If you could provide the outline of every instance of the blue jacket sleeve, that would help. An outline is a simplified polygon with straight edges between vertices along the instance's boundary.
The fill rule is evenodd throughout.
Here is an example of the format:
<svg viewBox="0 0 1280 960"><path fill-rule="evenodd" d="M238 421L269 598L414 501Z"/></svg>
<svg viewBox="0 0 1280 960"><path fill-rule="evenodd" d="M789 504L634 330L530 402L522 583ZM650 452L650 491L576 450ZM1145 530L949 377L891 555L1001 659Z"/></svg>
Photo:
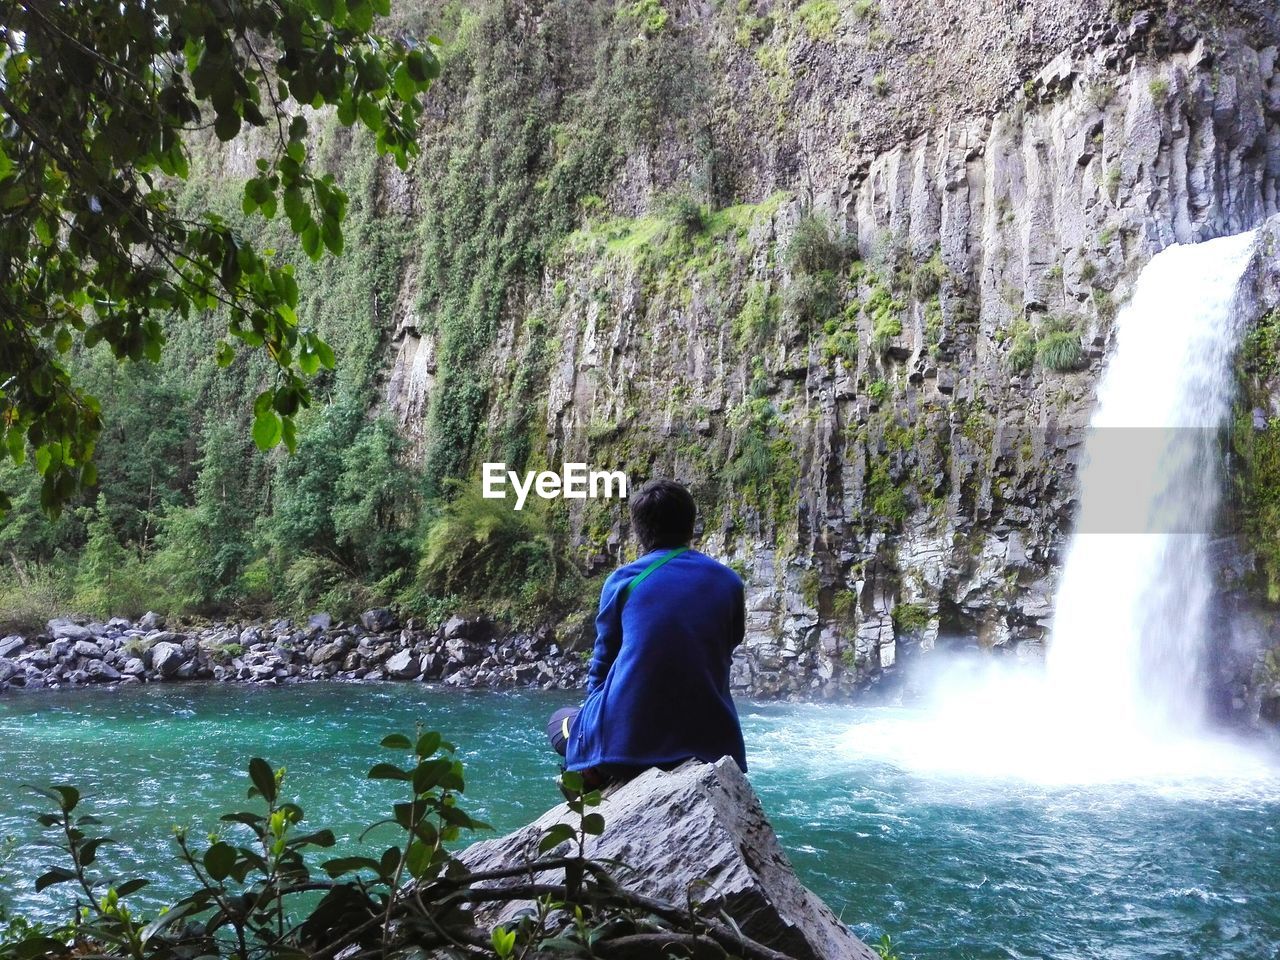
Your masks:
<svg viewBox="0 0 1280 960"><path fill-rule="evenodd" d="M740 579L737 589L737 597L734 607L734 620L731 628L730 643L730 650L736 649L743 641L745 637L745 588Z"/></svg>
<svg viewBox="0 0 1280 960"><path fill-rule="evenodd" d="M586 693L590 694L603 683L620 649L622 638L620 613L616 600L621 582L612 574L603 586L596 622L596 639L587 679Z"/></svg>

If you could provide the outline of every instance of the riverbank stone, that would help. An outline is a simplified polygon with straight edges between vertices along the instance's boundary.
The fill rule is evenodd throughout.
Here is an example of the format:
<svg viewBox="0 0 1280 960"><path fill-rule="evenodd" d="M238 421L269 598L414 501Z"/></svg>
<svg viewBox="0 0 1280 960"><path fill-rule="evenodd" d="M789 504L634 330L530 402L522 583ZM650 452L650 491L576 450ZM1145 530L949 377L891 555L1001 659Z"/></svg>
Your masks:
<svg viewBox="0 0 1280 960"><path fill-rule="evenodd" d="M615 879L628 890L683 906L692 898L709 917L727 913L747 936L799 960L877 960L877 955L852 933L821 900L800 882L746 777L727 756L714 764L691 762L671 772L651 769L628 783L607 792L599 809L606 821L603 834L587 840L586 855L596 861L626 864L615 869ZM471 845L459 857L472 872L511 868L536 858L539 840L554 823L575 823L575 817L563 803L525 827L506 836ZM477 919L483 927L513 918L527 903L477 906ZM563 883L562 871L546 871L533 882ZM522 874L513 882L526 883L531 879Z"/></svg>

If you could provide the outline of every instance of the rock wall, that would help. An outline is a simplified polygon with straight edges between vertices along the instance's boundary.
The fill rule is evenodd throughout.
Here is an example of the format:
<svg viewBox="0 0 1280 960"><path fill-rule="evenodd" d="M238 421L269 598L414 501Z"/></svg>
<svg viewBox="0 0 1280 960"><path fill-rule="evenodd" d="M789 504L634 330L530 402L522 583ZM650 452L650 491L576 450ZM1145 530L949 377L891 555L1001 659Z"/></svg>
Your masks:
<svg viewBox="0 0 1280 960"><path fill-rule="evenodd" d="M1074 462L1115 317L1143 263L1162 247L1250 229L1280 210L1280 24L1271 5L1014 2L819 3L590 5L600 18L636 17L636 45L659 34L689 57L697 102L673 104L649 143L629 146L601 193L581 205L576 231L560 238L531 282L509 291L487 358L495 370L471 463L500 458L513 419L529 422L530 466L580 460L632 476L674 475L690 483L702 507L702 548L732 562L748 582L749 633L734 684L759 694L841 695L880 682L898 662L945 642L1034 654L1049 630L1055 570L1073 513ZM442 340L427 317L431 281L407 264L385 377L387 402L422 455L427 457ZM597 572L630 549L625 519L611 504L565 505L573 538ZM390 201L415 210L415 183L389 177ZM582 617L562 625L562 644L584 643ZM539 30L534 8L514 29ZM583 82L565 79L567 103Z"/></svg>

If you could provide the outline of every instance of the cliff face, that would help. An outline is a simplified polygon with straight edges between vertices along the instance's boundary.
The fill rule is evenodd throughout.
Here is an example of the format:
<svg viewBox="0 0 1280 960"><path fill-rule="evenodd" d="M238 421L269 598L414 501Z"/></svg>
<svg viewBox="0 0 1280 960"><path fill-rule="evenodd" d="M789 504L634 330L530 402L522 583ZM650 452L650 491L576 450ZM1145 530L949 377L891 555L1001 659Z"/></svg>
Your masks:
<svg viewBox="0 0 1280 960"><path fill-rule="evenodd" d="M1072 520L1074 462L1115 317L1142 265L1161 247L1250 229L1280 210L1280 25L1271 5L1012 2L813 0L800 4L520 4L460 19L422 173L382 177L382 202L424 224L424 248L410 252L385 322L391 330L384 394L419 456L465 476L489 458L529 467L572 461L689 481L702 506L704 549L731 559L748 582L749 634L734 682L757 693L840 694L876 682L897 661L947 641L1033 652L1047 635L1057 562ZM628 546L625 521L614 505L565 501L572 536L596 570L613 563ZM479 239L525 229L542 238L532 255ZM506 30L520 56L506 61L484 38ZM484 380L462 384L459 369L483 364ZM502 67L514 87L495 96L492 77ZM458 214L444 195L483 198ZM521 111L514 128L494 120L502 109ZM597 155L583 151L586 136L606 139Z"/></svg>

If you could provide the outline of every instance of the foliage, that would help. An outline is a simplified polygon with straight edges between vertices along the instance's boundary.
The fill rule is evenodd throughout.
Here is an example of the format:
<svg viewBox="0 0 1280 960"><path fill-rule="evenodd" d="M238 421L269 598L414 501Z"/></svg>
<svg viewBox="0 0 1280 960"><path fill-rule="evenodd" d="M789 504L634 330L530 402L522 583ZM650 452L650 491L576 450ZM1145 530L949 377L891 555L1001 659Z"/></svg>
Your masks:
<svg viewBox="0 0 1280 960"><path fill-rule="evenodd" d="M72 612L74 605L74 585L71 578L63 568L49 564L15 564L0 580L0 630L34 634L44 629L48 620Z"/></svg>
<svg viewBox="0 0 1280 960"><path fill-rule="evenodd" d="M382 747L408 755L408 763L376 762L367 776L405 791L389 815L366 828L358 842L375 833L389 837L380 853L364 849L316 862L319 853L339 844L334 830L306 828L303 808L284 794L285 772L256 757L248 764L250 809L222 814L218 829L199 840L186 828L175 828L176 856L189 880L189 889L170 906L150 916L131 899L149 883L146 878L119 879L102 873L99 856L113 843L92 814L81 813L81 793L72 785L39 790L55 807L36 819L58 839L64 862L50 865L34 882L37 892L64 885L75 891L74 908L66 922L50 929L12 917L0 941L0 960L69 960L91 947L95 956L117 960L178 960L190 957L266 960L341 955L381 960L436 951L504 960L560 953L571 956L627 956L638 950L756 960L782 960L782 955L744 937L736 927L688 906L670 904L632 892L614 875L618 865L593 861L585 855L587 839L604 831L600 792L586 790L580 773L564 773L560 779L570 818L547 829L527 862L484 872L470 871L449 849L465 834L489 828L463 810L464 770L454 745L431 731L384 737ZM477 927L476 906L523 903L531 905L492 929Z"/></svg>
<svg viewBox="0 0 1280 960"><path fill-rule="evenodd" d="M908 502L905 490L891 478L887 464L883 461L876 461L872 466L868 479L868 496L873 514L880 519L899 527L908 514Z"/></svg>
<svg viewBox="0 0 1280 960"><path fill-rule="evenodd" d="M1074 331L1054 330L1042 337L1036 347L1036 353L1042 364L1049 369L1061 372L1079 370L1084 364L1084 355L1080 340L1079 334Z"/></svg>
<svg viewBox="0 0 1280 960"><path fill-rule="evenodd" d="M819 324L840 312L840 292L835 272L824 270L817 273L799 273L784 290L784 309L787 316L796 321L807 324Z"/></svg>
<svg viewBox="0 0 1280 960"><path fill-rule="evenodd" d="M347 197L330 175L315 175L309 162L308 122L296 105L332 106L341 125L360 123L376 134L376 147L405 166L415 147L420 98L440 69L431 48L406 37L384 38L372 32L374 15L389 13L389 0L365 0L337 5L309 0L283 6L264 0L217 6L164 0L149 5L18 3L0 25L0 108L6 121L0 134L0 204L7 226L0 238L0 354L7 377L0 389L5 455L21 464L29 446L42 481L41 504L51 512L99 479L93 456L102 426L101 407L63 359L79 341L86 350L104 343L117 360L158 360L166 339L163 323L172 316L188 319L219 306L225 311L227 335L216 347L219 363L233 362L236 342L268 356L275 374L254 401L253 438L262 449L295 442L294 414L311 400L306 378L335 362L331 348L297 316L299 287L292 268L246 242L225 218L205 208L189 218L177 212L173 185L190 176L188 141L194 128L210 121L218 140L232 140L246 127L263 131L247 148L264 150L243 193L243 211L273 218L279 206L309 257L341 252ZM0 513L11 507L8 494L0 491Z"/></svg>
<svg viewBox="0 0 1280 960"><path fill-rule="evenodd" d="M1232 472L1239 526L1254 557L1258 585L1272 603L1280 603L1280 448L1280 418L1270 417L1260 426L1254 422L1254 408L1265 408L1280 366L1277 345L1280 341L1280 310L1272 310L1251 326L1241 345L1237 361L1242 388L1231 433L1232 447L1238 465Z"/></svg>
<svg viewBox="0 0 1280 960"><path fill-rule="evenodd" d="M840 21L840 10L834 0L805 0L796 10L796 16L806 31L815 39L827 39L833 34Z"/></svg>
<svg viewBox="0 0 1280 960"><path fill-rule="evenodd" d="M735 342L739 349L745 352L753 348L758 348L773 333L779 310L779 296L771 293L767 283L753 280L748 286L743 306L733 321L733 333Z"/></svg>
<svg viewBox="0 0 1280 960"><path fill-rule="evenodd" d="M878 97L883 97L887 96L891 89L891 83L888 77L885 73L878 73L872 78L871 85L871 91Z"/></svg>
<svg viewBox="0 0 1280 960"><path fill-rule="evenodd" d="M807 274L818 274L828 271L834 272L840 270L848 256L846 244L837 236L828 219L809 210L799 218L786 251L786 263L792 271Z"/></svg>
<svg viewBox="0 0 1280 960"><path fill-rule="evenodd" d="M733 411L730 417L730 426L733 431L735 452L726 469L726 479L757 508L779 512L794 496L793 488L799 473L792 444L785 433L783 424L772 404L763 397L747 401Z"/></svg>
<svg viewBox="0 0 1280 960"><path fill-rule="evenodd" d="M913 634L917 633L926 627L930 620L930 612L927 606L917 603L899 603L893 608L892 619L896 632L904 634Z"/></svg>
<svg viewBox="0 0 1280 960"><path fill-rule="evenodd" d="M1008 357L1009 368L1013 373L1024 375L1030 372L1034 364L1037 353L1037 343L1035 333L1024 319L1014 323L1012 330L1012 344Z"/></svg>
<svg viewBox="0 0 1280 960"><path fill-rule="evenodd" d="M569 560L569 550L550 523L543 501L531 499L520 512L513 509L508 501L482 498L478 483L454 483L455 494L429 525L419 569L420 586L430 595L454 594L495 614L525 618L550 611L577 597L580 575Z"/></svg>

